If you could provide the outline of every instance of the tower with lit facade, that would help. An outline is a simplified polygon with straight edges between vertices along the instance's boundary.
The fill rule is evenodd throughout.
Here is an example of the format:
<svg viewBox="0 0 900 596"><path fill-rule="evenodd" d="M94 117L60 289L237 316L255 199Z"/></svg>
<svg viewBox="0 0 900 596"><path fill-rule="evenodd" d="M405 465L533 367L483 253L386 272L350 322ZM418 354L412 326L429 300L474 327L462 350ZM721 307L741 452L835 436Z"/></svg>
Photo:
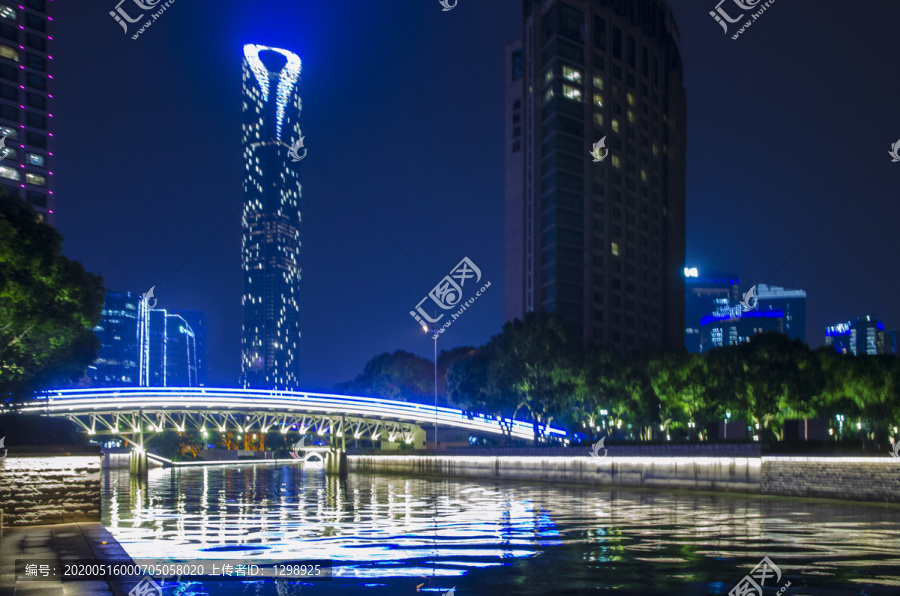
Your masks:
<svg viewBox="0 0 900 596"><path fill-rule="evenodd" d="M299 121L301 106L298 90L301 61L297 55L287 50L252 44L244 45L242 82L243 94L243 158L245 166L243 189L244 194L242 224L243 310L242 335L242 383L247 388L294 389L298 382L299 303L298 290L301 273L299 262L301 213L299 204L301 193L298 171L300 162L292 160L288 153L301 136Z"/></svg>
<svg viewBox="0 0 900 596"><path fill-rule="evenodd" d="M665 0L523 0L523 39L507 45L506 90L506 194L505 201L506 273L505 318L512 321L534 311L557 312L576 327L584 339L626 350L648 345L683 346L685 309L685 207L686 97L678 30ZM601 160L595 161L589 153L602 139Z"/></svg>

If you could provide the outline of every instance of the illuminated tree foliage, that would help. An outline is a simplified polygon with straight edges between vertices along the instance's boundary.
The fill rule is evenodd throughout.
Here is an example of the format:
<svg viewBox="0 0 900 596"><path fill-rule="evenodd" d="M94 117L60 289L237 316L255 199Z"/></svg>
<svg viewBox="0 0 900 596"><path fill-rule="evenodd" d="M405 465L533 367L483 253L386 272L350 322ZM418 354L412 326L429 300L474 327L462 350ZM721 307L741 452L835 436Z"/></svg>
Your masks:
<svg viewBox="0 0 900 596"><path fill-rule="evenodd" d="M85 272L81 264L61 255L62 237L52 226L38 222L36 212L26 203L18 198L0 197L0 390L5 398L20 399L35 390L63 385L82 376L88 365L95 360L100 345L92 330L100 320L104 297L101 277Z"/></svg>

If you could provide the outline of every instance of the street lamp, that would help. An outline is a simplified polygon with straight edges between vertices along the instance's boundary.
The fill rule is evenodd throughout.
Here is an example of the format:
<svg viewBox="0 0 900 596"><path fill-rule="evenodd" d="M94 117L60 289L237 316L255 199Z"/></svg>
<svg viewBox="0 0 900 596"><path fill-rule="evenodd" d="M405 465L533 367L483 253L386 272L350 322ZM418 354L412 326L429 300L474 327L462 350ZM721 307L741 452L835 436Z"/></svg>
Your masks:
<svg viewBox="0 0 900 596"><path fill-rule="evenodd" d="M435 451L438 447L438 431L437 426L438 422L437 403L437 331L436 322L434 326L434 396L435 418L434 425ZM427 326L423 323L422 325L423 331L428 332Z"/></svg>

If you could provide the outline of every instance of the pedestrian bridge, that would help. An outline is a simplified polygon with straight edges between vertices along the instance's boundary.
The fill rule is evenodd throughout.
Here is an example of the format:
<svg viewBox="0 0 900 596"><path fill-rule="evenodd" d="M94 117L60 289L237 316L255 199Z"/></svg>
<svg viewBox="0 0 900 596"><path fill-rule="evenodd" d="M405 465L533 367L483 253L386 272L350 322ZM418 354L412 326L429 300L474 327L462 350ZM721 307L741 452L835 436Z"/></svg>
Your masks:
<svg viewBox="0 0 900 596"><path fill-rule="evenodd" d="M55 390L44 393L39 400L26 407L22 411L69 418L89 434L110 434L123 435L193 428L203 432L210 431L248 433L288 432L313 433L327 439L334 445L337 439L347 440L362 439L412 443L417 428L431 428L437 421L438 431L456 429L482 436L486 434L508 434L515 438L532 440L535 436L532 424L523 421L501 420L456 409L368 397L285 391L196 387L184 388L154 387ZM565 439L566 431L550 428L543 431L544 438Z"/></svg>

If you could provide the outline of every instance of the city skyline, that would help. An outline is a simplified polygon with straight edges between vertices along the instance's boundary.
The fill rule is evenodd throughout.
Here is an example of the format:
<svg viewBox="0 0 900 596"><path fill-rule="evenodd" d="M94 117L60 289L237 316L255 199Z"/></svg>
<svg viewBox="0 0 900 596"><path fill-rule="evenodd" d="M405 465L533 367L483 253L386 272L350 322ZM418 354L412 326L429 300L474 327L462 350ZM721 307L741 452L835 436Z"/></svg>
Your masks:
<svg viewBox="0 0 900 596"><path fill-rule="evenodd" d="M242 167L239 143L240 50L245 42L290 48L304 60L304 132L309 155L304 161L304 192L301 385L312 390L353 378L373 355L402 348L430 358L433 343L408 317L408 307L465 253L498 285L503 275L504 46L522 33L521 2L459 7L444 14L436 7L362 6L347 28L331 26L341 18L335 9L266 1L252 11L225 10L212 14L177 2L135 42L109 18L83 19L84 33L58 32L54 83L68 99L55 113L56 139L70 159L56 167L59 219L66 254L104 276L106 287L142 290L153 285L168 307L204 309L211 323L210 384L235 384L240 366L240 188ZM853 42L836 49L825 40L837 30L824 14L840 5L825 2L814 15L789 5L775 4L754 27L734 42L708 14L712 8L671 1L681 35L688 105L686 266L739 272L742 282L802 288L808 293L807 339L812 346L823 346L822 328L873 311L892 328L900 318L897 281L882 269L898 256L888 234L870 234L860 243L851 232L872 220L896 221L897 203L889 200L893 165L885 153L900 135L900 121L890 110L898 85L867 66L868 55L892 56L877 45L886 32L861 35L863 9L850 15ZM503 297L491 291L439 340L439 349L485 343L503 321ZM57 23L74 17L73 7L59 4ZM804 85L794 85L795 72L803 72Z"/></svg>

